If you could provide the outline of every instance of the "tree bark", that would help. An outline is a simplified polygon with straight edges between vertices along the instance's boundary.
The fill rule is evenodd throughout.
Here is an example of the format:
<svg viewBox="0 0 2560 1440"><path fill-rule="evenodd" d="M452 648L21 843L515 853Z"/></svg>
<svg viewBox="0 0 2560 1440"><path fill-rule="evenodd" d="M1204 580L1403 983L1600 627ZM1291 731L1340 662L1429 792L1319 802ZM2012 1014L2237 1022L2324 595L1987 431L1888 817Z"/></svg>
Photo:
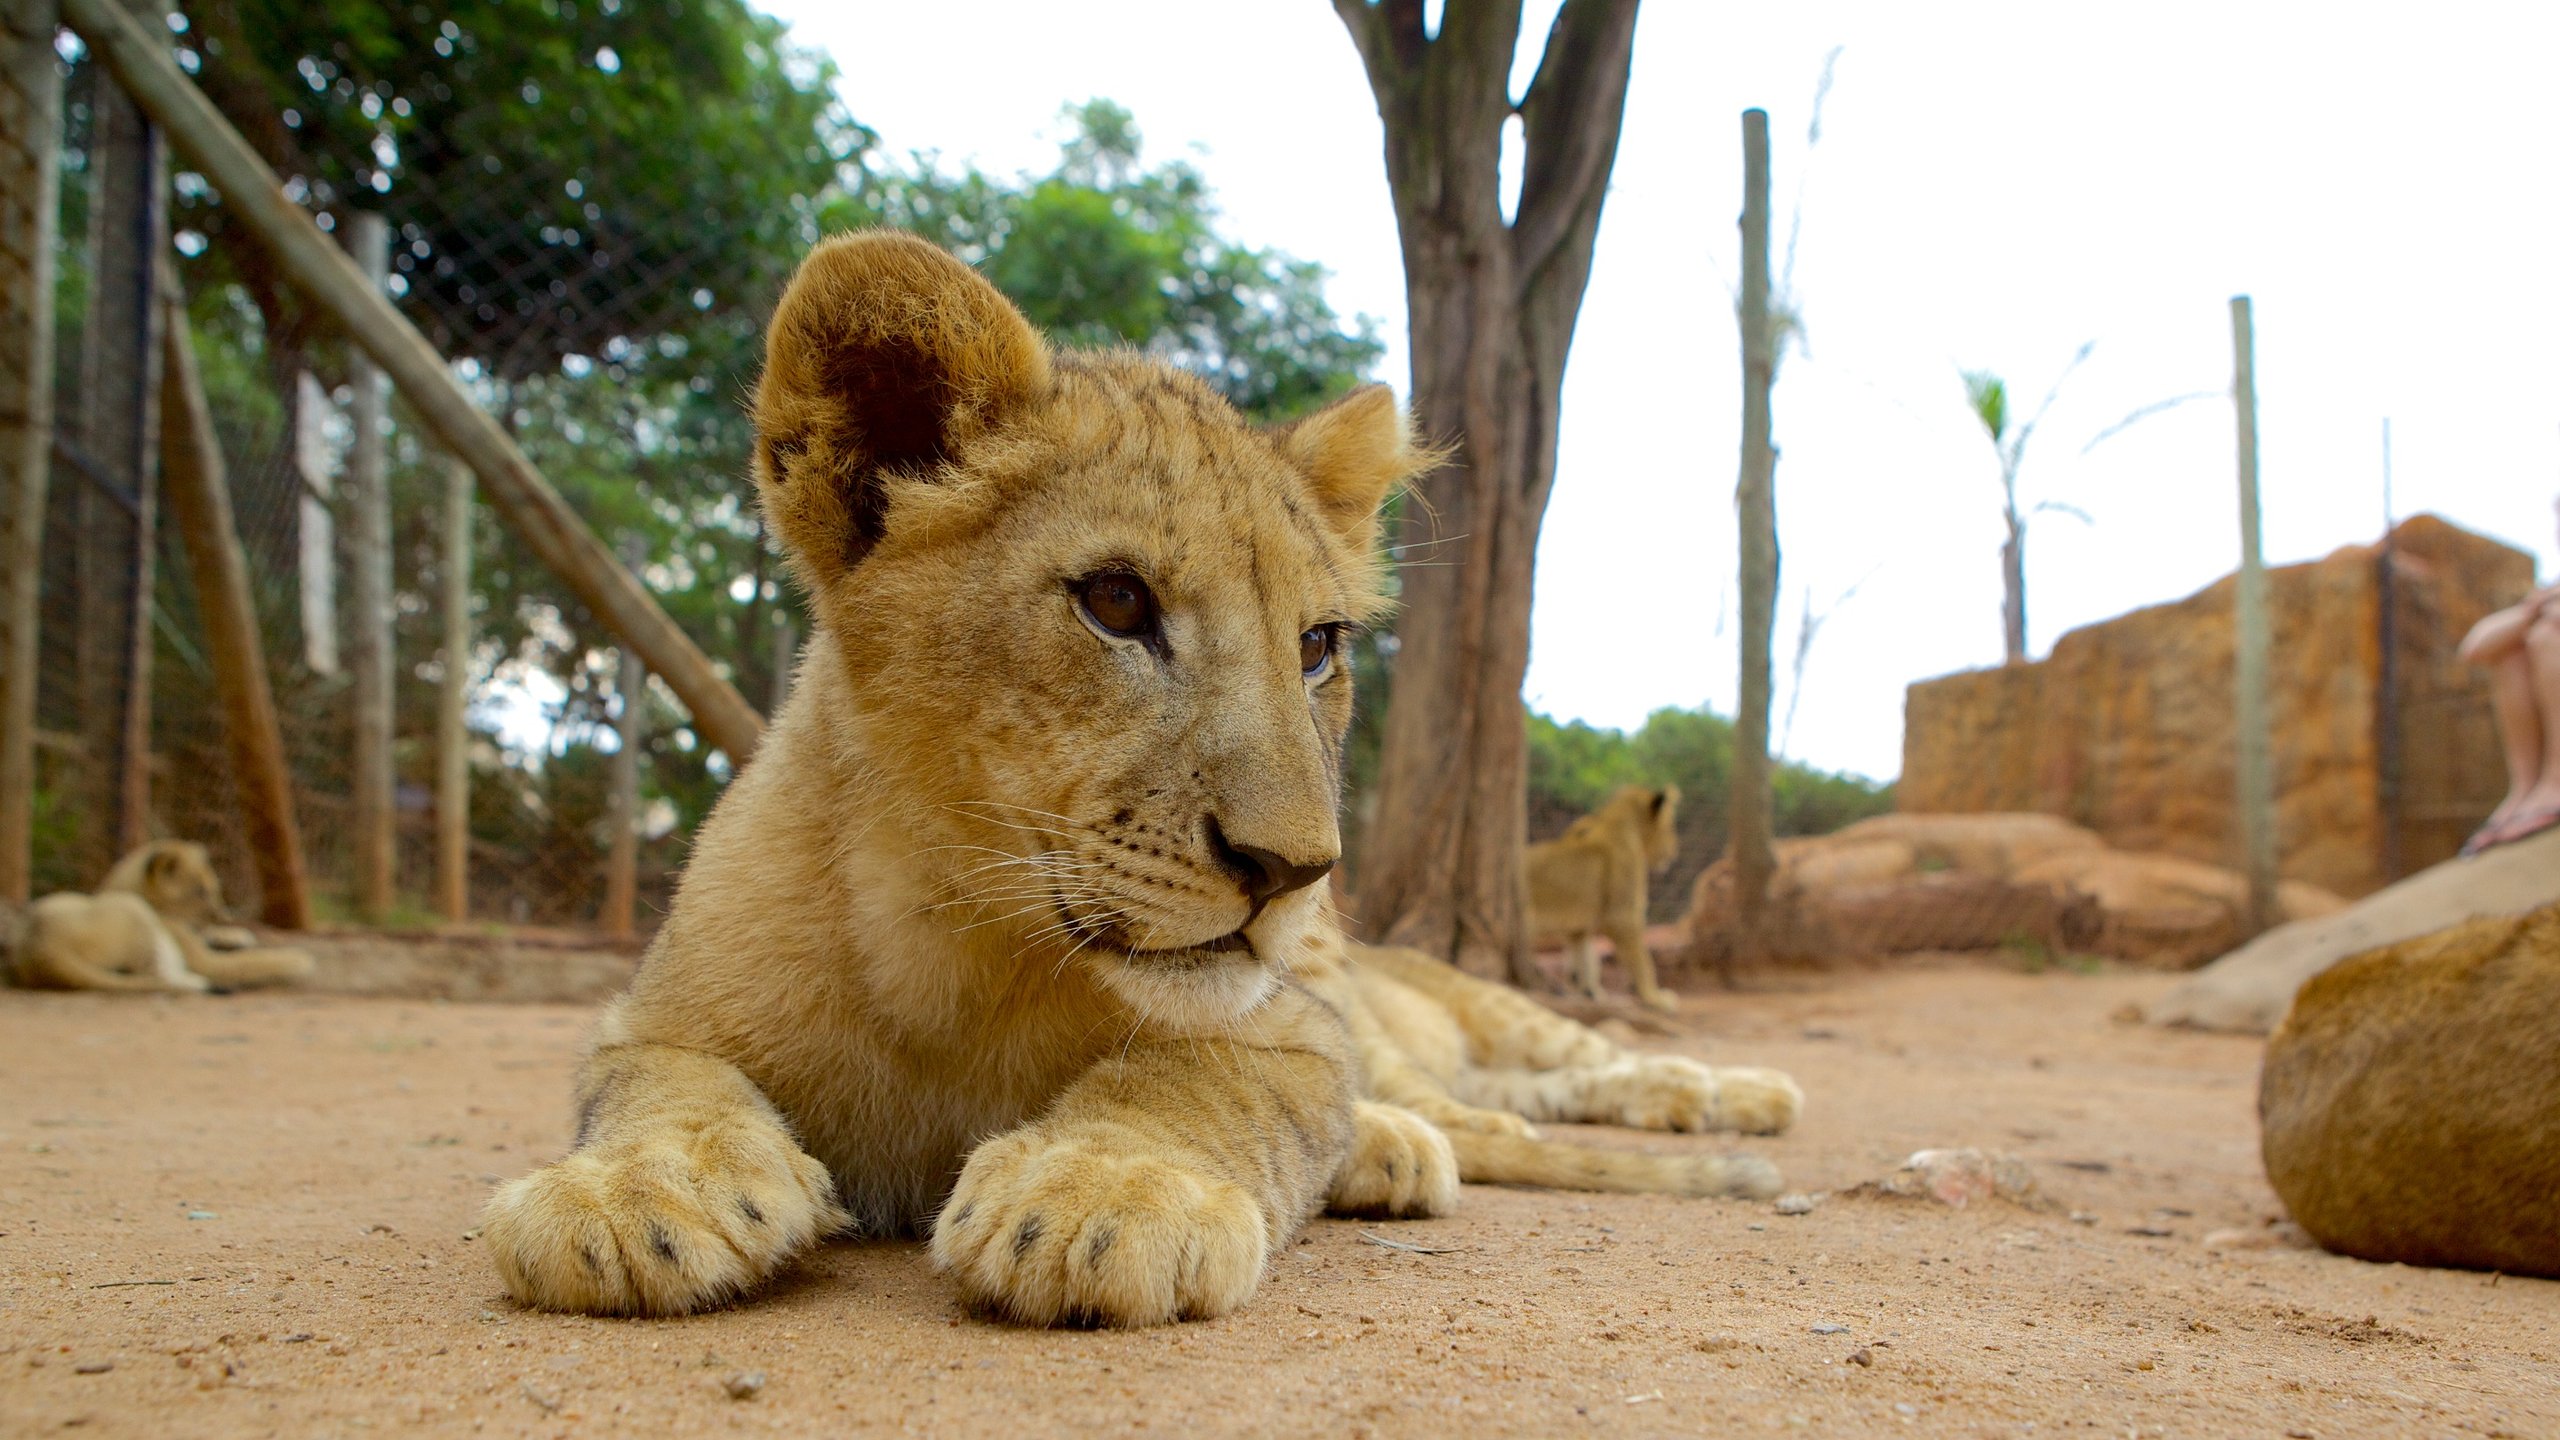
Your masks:
<svg viewBox="0 0 2560 1440"><path fill-rule="evenodd" d="M1766 950L1764 915L1774 864L1771 769L1768 745L1772 682L1771 654L1779 560L1774 510L1774 451L1771 398L1777 361L1777 338L1770 311L1770 164L1766 113L1753 108L1744 112L1745 192L1741 225L1743 265L1739 314L1743 387L1742 457L1736 494L1741 622L1739 689L1729 810L1729 846L1734 862L1737 933L1723 973L1728 986L1733 980L1732 959L1758 960Z"/></svg>
<svg viewBox="0 0 2560 1440"><path fill-rule="evenodd" d="M1554 477L1561 385L1622 123L1638 0L1567 0L1557 14L1530 89L1515 107L1507 86L1521 26L1521 0L1449 0L1436 36L1426 33L1422 0L1334 0L1365 64L1380 113L1407 280L1414 408L1426 437L1451 446L1450 463L1420 483L1394 538L1405 559L1393 692L1384 723L1375 817L1366 835L1355 908L1368 934L1452 960L1471 970L1531 982L1520 868L1525 832L1526 735L1519 691L1526 671L1535 545ZM1515 112L1522 118L1525 156L1516 218L1503 221L1500 166L1503 126Z"/></svg>

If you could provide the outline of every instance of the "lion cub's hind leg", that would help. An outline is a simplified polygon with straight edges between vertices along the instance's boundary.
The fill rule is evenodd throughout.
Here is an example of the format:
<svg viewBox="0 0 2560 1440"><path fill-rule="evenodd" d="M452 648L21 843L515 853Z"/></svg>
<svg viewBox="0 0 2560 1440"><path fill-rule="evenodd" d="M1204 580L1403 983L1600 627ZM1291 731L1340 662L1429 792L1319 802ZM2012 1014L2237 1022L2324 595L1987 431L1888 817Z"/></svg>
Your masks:
<svg viewBox="0 0 2560 1440"><path fill-rule="evenodd" d="M1802 1105L1801 1091L1781 1072L1751 1067L1712 1067L1681 1057L1627 1053L1607 1064L1543 1070L1485 1068L1468 1071L1454 1088L1469 1103L1511 1109L1539 1121L1612 1124L1633 1128L1687 1132L1732 1131L1754 1134L1778 1134L1792 1125Z"/></svg>
<svg viewBox="0 0 2560 1440"><path fill-rule="evenodd" d="M1584 998L1594 1000L1604 999L1601 962L1592 933L1586 931L1576 933L1570 941L1570 967L1573 985Z"/></svg>
<svg viewBox="0 0 2560 1440"><path fill-rule="evenodd" d="M1522 1114L1532 1121L1615 1124L1644 1129L1774 1134L1791 1127L1803 1102L1800 1089L1781 1072L1749 1067L1712 1067L1685 1058L1628 1052L1591 1028L1556 1013L1517 992L1445 967L1429 970L1405 961L1412 983L1428 984L1461 1028L1472 1064L1450 1077L1450 1091L1459 1103Z"/></svg>
<svg viewBox="0 0 2560 1440"><path fill-rule="evenodd" d="M1662 1013L1677 1013L1678 998L1659 984L1655 963L1644 938L1642 919L1639 914L1631 923L1622 923L1612 927L1611 936L1621 966L1628 974L1632 990L1639 1003L1649 1009Z"/></svg>
<svg viewBox="0 0 2560 1440"><path fill-rule="evenodd" d="M772 1105L737 1068L699 1052L663 1046L625 1045L600 1049L585 1062L580 1079L581 1136L578 1148L561 1160L499 1188L484 1210L482 1236L508 1289L518 1300L538 1308L600 1314L678 1315L723 1303L754 1287L847 1220L825 1167L801 1150Z"/></svg>

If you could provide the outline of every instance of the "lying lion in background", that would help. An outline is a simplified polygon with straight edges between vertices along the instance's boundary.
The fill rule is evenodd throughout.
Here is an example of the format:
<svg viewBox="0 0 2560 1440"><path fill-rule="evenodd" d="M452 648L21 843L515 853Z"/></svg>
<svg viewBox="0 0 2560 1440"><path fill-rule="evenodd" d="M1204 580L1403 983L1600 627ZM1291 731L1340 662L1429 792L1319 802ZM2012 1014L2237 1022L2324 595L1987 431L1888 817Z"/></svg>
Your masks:
<svg viewBox="0 0 2560 1440"><path fill-rule="evenodd" d="M1569 944L1574 982L1586 997L1602 996L1600 961L1593 943L1594 935L1608 935L1640 1003L1661 1012L1676 1010L1676 997L1659 986L1653 960L1644 938L1650 876L1666 868L1676 856L1678 789L1626 786L1593 812L1576 820L1558 839L1529 846L1524 857L1532 945Z"/></svg>
<svg viewBox="0 0 2560 1440"><path fill-rule="evenodd" d="M10 978L25 988L201 992L285 983L309 976L313 962L302 950L248 947L248 932L218 923L226 913L219 879L204 846L192 842L154 841L118 860L95 894L57 893L29 905L19 928Z"/></svg>
<svg viewBox="0 0 2560 1440"><path fill-rule="evenodd" d="M605 1011L578 1077L576 1148L491 1197L482 1235L508 1290L529 1305L595 1313L683 1314L739 1297L833 1232L921 1233L971 1305L1021 1322L1142 1324L1227 1313L1252 1295L1269 1259L1318 1209L1409 1216L1447 1211L1460 1179L1762 1194L1776 1178L1757 1160L1600 1156L1541 1141L1490 1103L1690 1125L1784 1125L1796 1101L1783 1076L1645 1064L1560 1021L1541 1026L1456 983L1436 1016L1423 988L1454 977L1380 960L1364 989L1326 902L1350 684L1343 632L1383 608L1375 515L1390 490L1431 465L1384 387L1365 388L1289 426L1253 428L1198 378L1134 352L1059 354L977 273L915 238L878 233L830 240L807 259L776 311L756 400L758 495L818 617L789 701L699 834L675 903L631 989Z"/></svg>

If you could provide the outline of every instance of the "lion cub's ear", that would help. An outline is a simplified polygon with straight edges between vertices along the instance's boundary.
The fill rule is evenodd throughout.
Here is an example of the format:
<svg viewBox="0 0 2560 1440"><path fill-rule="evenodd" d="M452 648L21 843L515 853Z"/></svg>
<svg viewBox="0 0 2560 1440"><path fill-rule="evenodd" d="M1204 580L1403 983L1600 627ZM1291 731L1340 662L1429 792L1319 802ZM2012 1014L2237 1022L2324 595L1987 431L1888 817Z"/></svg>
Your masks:
<svg viewBox="0 0 2560 1440"><path fill-rule="evenodd" d="M1443 456L1415 441L1411 426L1387 386L1371 384L1354 390L1340 400L1277 431L1275 438L1286 456L1307 475L1311 493L1335 530L1357 549L1365 551L1375 542L1377 511L1397 486L1433 468Z"/></svg>
<svg viewBox="0 0 2560 1440"><path fill-rule="evenodd" d="M768 331L765 369L756 389L757 485L768 521L814 590L854 567L882 537L891 481L925 478L968 442L1047 389L1050 371L1043 341L1015 307L970 267L913 236L876 231L829 239L805 260L783 296Z"/></svg>

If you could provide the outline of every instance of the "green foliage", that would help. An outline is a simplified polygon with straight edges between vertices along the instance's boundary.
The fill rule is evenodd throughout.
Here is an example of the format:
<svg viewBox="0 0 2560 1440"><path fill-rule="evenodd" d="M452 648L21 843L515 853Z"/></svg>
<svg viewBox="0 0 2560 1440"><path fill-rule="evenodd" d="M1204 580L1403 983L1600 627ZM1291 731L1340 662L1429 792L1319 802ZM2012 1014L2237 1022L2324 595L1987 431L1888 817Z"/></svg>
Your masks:
<svg viewBox="0 0 2560 1440"><path fill-rule="evenodd" d="M469 0L390 5L344 0L212 0L199 27L208 87L324 218L368 207L394 226L396 288L442 349L510 380L548 372L565 356L596 353L618 338L684 335L732 310L753 310L814 234L820 203L872 140L831 101L831 66L788 45L783 26L737 0ZM220 213L199 203L197 220L218 233Z"/></svg>
<svg viewBox="0 0 2560 1440"><path fill-rule="evenodd" d="M1681 791L1679 857L1653 888L1655 919L1671 919L1684 909L1693 877L1723 853L1729 827L1727 814L1734 750L1734 722L1704 709L1665 708L1654 712L1634 735L1529 713L1528 809L1532 839L1551 837L1625 784L1677 785ZM1773 832L1779 836L1822 834L1893 808L1893 787L1863 778L1782 762L1773 768Z"/></svg>
<svg viewBox="0 0 2560 1440"><path fill-rule="evenodd" d="M1988 371L1965 371L1962 376L1969 406L1996 447L2003 440L2007 426L2007 399L2004 380Z"/></svg>

